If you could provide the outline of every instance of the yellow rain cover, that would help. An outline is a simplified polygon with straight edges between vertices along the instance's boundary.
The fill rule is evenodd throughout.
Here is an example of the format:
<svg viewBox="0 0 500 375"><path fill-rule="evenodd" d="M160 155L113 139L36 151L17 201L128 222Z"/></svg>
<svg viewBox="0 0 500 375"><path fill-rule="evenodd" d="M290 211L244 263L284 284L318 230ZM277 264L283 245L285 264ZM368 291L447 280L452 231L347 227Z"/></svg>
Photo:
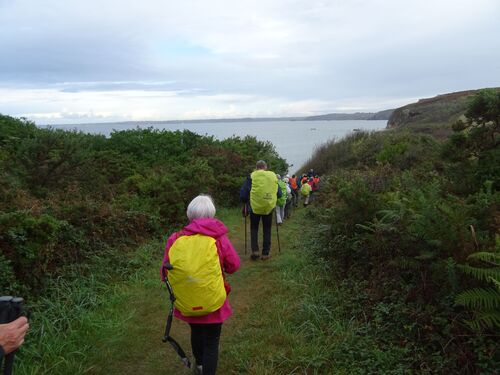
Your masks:
<svg viewBox="0 0 500 375"><path fill-rule="evenodd" d="M278 182L275 172L261 170L257 170L251 173L252 185L250 195L250 203L253 213L260 215L267 215L275 208L277 200Z"/></svg>
<svg viewBox="0 0 500 375"><path fill-rule="evenodd" d="M226 298L226 293L215 239L209 236L198 234L193 235L179 237L174 243L170 249L169 254L169 260L173 267L168 273L168 278L176 298L174 305L184 316L201 316L218 310L223 304Z"/></svg>
<svg viewBox="0 0 500 375"><path fill-rule="evenodd" d="M311 190L312 190L311 186L307 183L302 184L301 193L303 196L307 196L310 195Z"/></svg>

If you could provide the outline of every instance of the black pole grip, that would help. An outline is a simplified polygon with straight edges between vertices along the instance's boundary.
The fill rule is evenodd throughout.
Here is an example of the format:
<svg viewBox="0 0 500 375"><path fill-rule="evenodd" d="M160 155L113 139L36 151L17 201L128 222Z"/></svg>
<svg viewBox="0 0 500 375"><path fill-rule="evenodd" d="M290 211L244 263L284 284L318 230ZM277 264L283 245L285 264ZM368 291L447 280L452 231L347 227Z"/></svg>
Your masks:
<svg viewBox="0 0 500 375"><path fill-rule="evenodd" d="M15 320L21 316L24 312L24 299L20 297L2 296L0 299L0 323L9 323ZM14 361L16 350L7 355L5 358L5 364L3 370L3 375L11 375L13 370Z"/></svg>
<svg viewBox="0 0 500 375"><path fill-rule="evenodd" d="M11 296L1 296L0 299L0 324L10 323L9 317L10 319L11 302L14 298Z"/></svg>

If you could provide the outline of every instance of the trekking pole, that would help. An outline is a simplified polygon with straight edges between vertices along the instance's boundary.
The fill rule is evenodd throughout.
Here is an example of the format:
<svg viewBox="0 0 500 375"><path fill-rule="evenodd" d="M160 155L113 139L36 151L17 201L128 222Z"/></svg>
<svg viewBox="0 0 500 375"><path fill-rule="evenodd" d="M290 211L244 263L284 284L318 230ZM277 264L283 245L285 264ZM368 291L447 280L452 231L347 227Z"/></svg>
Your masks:
<svg viewBox="0 0 500 375"><path fill-rule="evenodd" d="M247 210L246 202L243 209L244 221L244 225L245 223L244 230L244 245L245 256L247 253L247 215L248 217Z"/></svg>
<svg viewBox="0 0 500 375"><path fill-rule="evenodd" d="M278 224L277 220L277 216L275 214L276 218L276 226L277 238L279 253L281 252L280 242L279 235Z"/></svg>
<svg viewBox="0 0 500 375"><path fill-rule="evenodd" d="M13 298L12 296L1 296L0 299L0 324L2 324L9 323L10 307L10 303ZM3 370L3 361L4 361L3 357L0 357L0 370L3 374L2 368Z"/></svg>
<svg viewBox="0 0 500 375"><path fill-rule="evenodd" d="M165 283L167 287L170 297L171 304L163 338L162 340L164 343L169 342L181 359L184 365L190 370L192 366L187 356L177 341L170 336L170 332L173 318L173 314L175 297L171 286L168 280L167 275L167 270L172 270L173 266L169 263L166 263L163 267L163 272Z"/></svg>

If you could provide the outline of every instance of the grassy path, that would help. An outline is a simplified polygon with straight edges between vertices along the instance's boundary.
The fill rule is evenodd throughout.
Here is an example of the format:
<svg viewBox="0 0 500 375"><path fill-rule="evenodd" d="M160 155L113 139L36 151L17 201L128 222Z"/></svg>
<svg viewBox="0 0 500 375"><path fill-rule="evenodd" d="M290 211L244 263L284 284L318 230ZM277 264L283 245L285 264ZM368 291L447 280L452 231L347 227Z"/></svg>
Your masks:
<svg viewBox="0 0 500 375"><path fill-rule="evenodd" d="M302 302L300 288L294 281L294 267L300 266L301 258L293 245L299 232L298 217L303 214L299 211L279 229L282 252L278 253L275 227L273 227L272 258L267 261L250 261L244 254L244 222L237 210L222 211L220 216L230 230L229 235L242 260L241 270L228 278L233 288L229 299L235 313L223 326L218 374L293 374L314 373L307 370L308 365L300 365L302 355L306 357L311 349L302 337L295 334L293 319L296 310ZM132 280L119 288L115 302L110 304L102 314L113 314L116 327L103 329L102 336L98 336L92 355L84 372L91 374L190 374L188 370L184 368L171 347L161 342L168 305L166 288L159 283L158 270L162 250L158 249L157 261L152 263ZM171 334L190 355L189 328L185 323L175 320Z"/></svg>

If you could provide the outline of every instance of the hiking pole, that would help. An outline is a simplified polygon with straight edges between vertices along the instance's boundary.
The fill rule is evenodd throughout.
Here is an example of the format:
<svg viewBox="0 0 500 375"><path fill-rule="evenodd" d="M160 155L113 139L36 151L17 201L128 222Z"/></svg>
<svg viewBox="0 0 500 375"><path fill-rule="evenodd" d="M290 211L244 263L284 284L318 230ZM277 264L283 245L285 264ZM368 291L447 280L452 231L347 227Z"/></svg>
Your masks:
<svg viewBox="0 0 500 375"><path fill-rule="evenodd" d="M244 225L245 223L244 230L244 241L245 247L244 245L245 253L246 256L247 252L247 210L246 203L243 210L244 220Z"/></svg>
<svg viewBox="0 0 500 375"><path fill-rule="evenodd" d="M174 304L175 298L172 287L168 280L167 275L167 270L172 270L173 266L167 262L163 267L163 274L164 278L170 297L171 304L165 330L163 339L162 340L164 343L169 342L179 356L181 360L188 369L191 369L191 363L183 350L176 340L170 336L170 332L173 318Z"/></svg>
<svg viewBox="0 0 500 375"><path fill-rule="evenodd" d="M10 305L10 303L13 298L12 296L1 296L0 299L0 324L2 324L9 323ZM2 370L3 366L3 357L0 357L0 371Z"/></svg>
<svg viewBox="0 0 500 375"><path fill-rule="evenodd" d="M276 226L277 238L279 253L281 252L280 242L279 235L278 224L277 220L277 216L275 214L276 218Z"/></svg>

